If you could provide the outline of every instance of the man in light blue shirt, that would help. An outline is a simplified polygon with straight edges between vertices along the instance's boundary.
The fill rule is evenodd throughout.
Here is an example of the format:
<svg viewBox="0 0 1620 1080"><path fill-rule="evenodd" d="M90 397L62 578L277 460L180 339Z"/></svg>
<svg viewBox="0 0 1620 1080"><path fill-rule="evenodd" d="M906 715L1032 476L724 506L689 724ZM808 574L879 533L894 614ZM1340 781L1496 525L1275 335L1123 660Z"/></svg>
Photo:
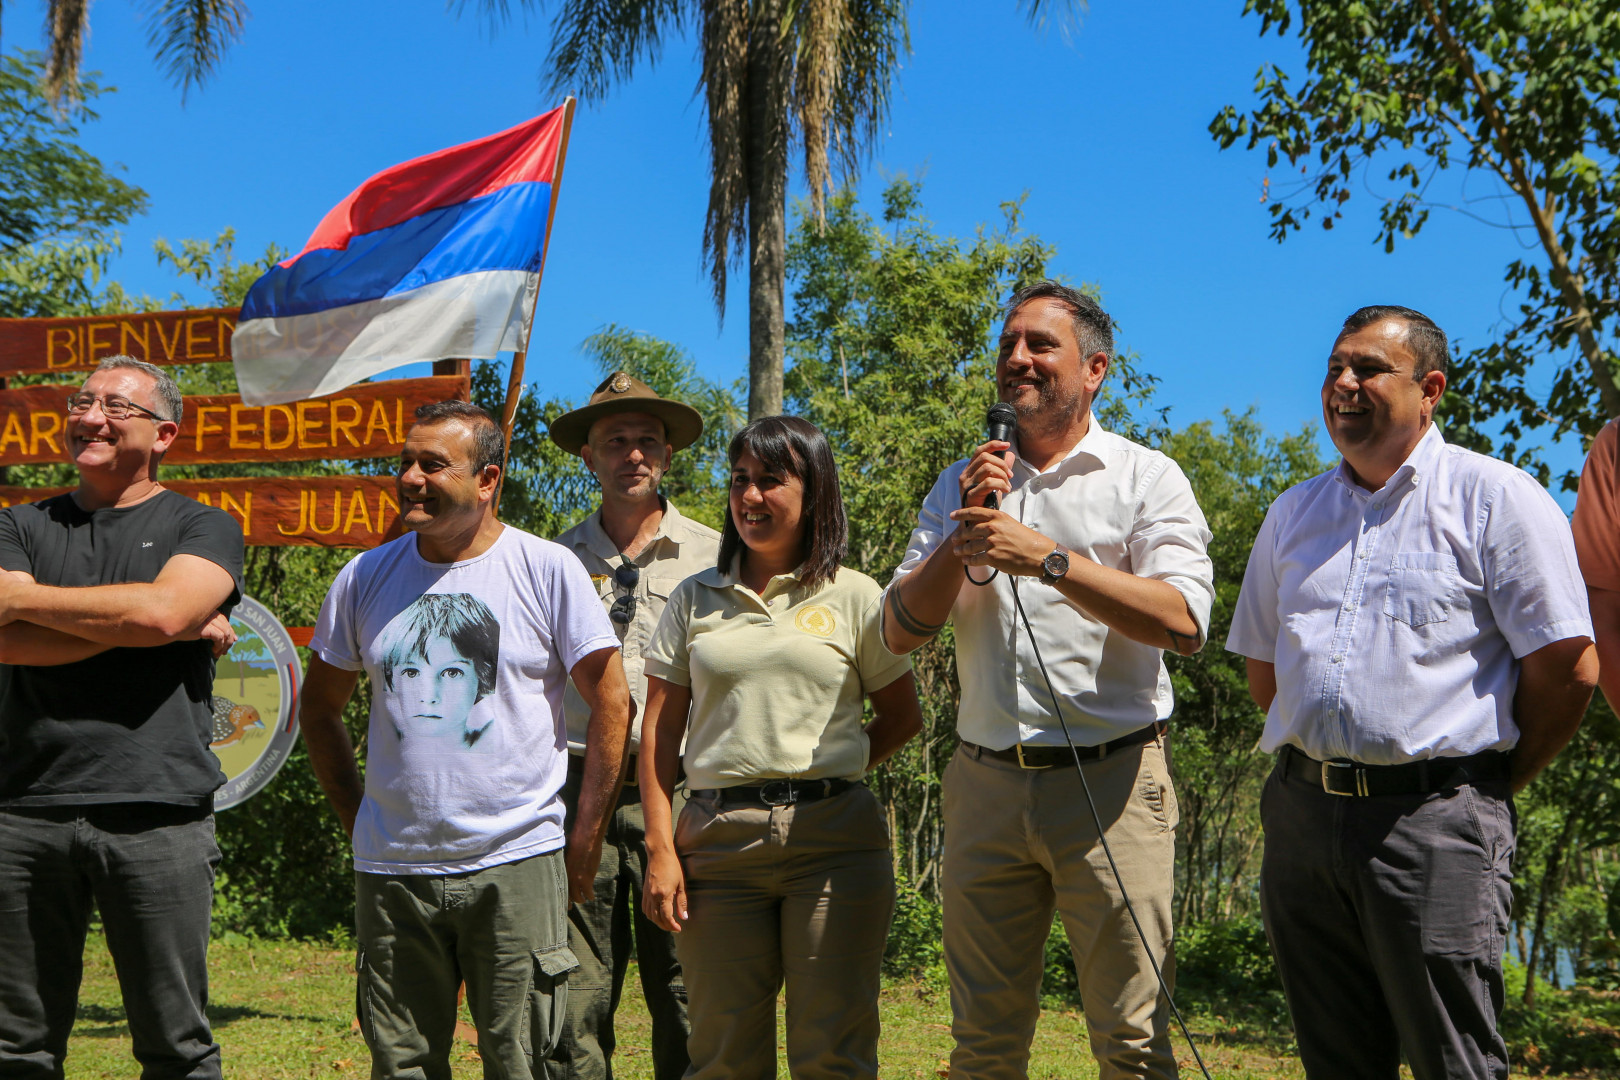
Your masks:
<svg viewBox="0 0 1620 1080"><path fill-rule="evenodd" d="M1395 1078L1403 1051L1417 1080L1508 1075L1504 1044L1496 1026L1504 995L1501 961L1511 903L1512 793L1521 789L1569 742L1583 715L1598 674L1591 625L1568 523L1544 488L1518 468L1446 443L1431 418L1446 384L1447 338L1430 319L1407 308L1369 307L1350 316L1334 344L1322 390L1324 422L1343 459L1337 468L1289 489L1273 504L1254 544L1226 647L1246 656L1251 695L1268 712L1261 748L1279 755L1261 800L1266 843L1261 882L1262 907L1308 1076Z"/></svg>

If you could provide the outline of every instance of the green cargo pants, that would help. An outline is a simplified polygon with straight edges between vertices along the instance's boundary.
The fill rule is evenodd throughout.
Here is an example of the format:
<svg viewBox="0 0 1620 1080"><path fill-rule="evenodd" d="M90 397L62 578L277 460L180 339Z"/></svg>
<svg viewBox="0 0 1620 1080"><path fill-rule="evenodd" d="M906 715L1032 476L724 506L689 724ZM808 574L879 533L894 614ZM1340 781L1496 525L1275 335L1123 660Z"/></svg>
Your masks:
<svg viewBox="0 0 1620 1080"><path fill-rule="evenodd" d="M563 851L559 850L468 873L452 875L383 875L357 872L357 1015L372 1058L373 1080L451 1080L450 1053L456 1019L458 988L465 980L468 1005L478 1032L484 1075L489 1080L531 1080L547 1076L544 1060L558 1042L566 1016L569 973L578 966L567 939L567 882Z"/></svg>

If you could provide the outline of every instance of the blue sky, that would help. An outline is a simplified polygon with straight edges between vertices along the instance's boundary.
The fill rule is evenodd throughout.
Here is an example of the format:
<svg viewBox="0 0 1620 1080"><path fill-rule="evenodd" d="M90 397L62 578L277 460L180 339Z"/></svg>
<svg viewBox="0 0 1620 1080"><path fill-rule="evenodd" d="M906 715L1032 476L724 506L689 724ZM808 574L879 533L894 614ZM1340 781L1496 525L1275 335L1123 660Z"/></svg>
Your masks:
<svg viewBox="0 0 1620 1080"><path fill-rule="evenodd" d="M1261 186L1268 174L1262 153L1219 151L1205 129L1222 104L1250 102L1258 65L1275 60L1297 77L1305 72L1296 43L1260 35L1238 0L1095 0L1074 33L1030 28L1011 0L914 0L911 11L912 54L900 73L890 124L859 184L874 210L886 174L922 176L925 211L941 231L961 236L999 218L999 203L1027 192L1024 226L1056 246L1055 273L1099 285L1127 346L1162 380L1160 397L1177 425L1253 405L1271 431L1320 430L1318 391L1326 354L1341 318L1364 303L1400 303L1425 311L1466 348L1489 340L1507 305L1501 270L1521 249L1514 234L1444 211L1393 256L1373 244L1377 203L1370 194L1354 198L1331 234L1314 227L1279 246L1269 239ZM102 0L94 6L86 63L116 87L83 142L151 193L151 212L128 227L114 275L132 289L166 296L177 284L150 254L154 238L210 237L233 226L243 255L275 242L296 251L323 214L367 176L396 162L505 128L556 104L539 86L550 21L534 16L495 32L479 19L415 0L261 0L218 75L184 102L153 64L134 0ZM682 343L709 377L730 380L746 371L746 277L734 277L726 321L718 326L700 259L707 163L692 41L674 39L660 62L577 114L526 374L531 394L584 397L596 379L577 351L582 338L611 321ZM4 47L38 47L43 3L13 0L5 6ZM1558 470L1580 460L1573 444L1549 455Z"/></svg>

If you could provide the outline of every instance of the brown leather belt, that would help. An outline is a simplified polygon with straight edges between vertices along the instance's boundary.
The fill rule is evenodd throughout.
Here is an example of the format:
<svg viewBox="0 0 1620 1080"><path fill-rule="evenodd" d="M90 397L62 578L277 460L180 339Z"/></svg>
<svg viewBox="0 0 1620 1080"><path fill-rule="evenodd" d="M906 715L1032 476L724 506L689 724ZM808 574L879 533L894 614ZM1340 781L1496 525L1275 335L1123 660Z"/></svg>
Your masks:
<svg viewBox="0 0 1620 1080"><path fill-rule="evenodd" d="M1032 746L1021 743L1009 748L1000 750L987 748L963 739L962 749L976 760L987 758L1012 764L1024 769L1039 770L1075 763L1076 754L1081 762L1099 761L1113 753L1152 741L1166 733L1167 724L1162 720L1100 745L1085 747L1057 746Z"/></svg>

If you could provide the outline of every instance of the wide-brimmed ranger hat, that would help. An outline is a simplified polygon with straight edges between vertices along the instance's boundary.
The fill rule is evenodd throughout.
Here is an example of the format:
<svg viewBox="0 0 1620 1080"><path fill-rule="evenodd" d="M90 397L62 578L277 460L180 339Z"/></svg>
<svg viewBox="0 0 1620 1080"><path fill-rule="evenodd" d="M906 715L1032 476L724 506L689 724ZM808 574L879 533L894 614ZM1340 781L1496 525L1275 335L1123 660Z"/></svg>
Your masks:
<svg viewBox="0 0 1620 1080"><path fill-rule="evenodd" d="M557 417L550 425L549 432L552 441L571 454L579 455L592 425L606 416L636 412L655 416L663 422L668 441L676 452L692 444L702 435L703 423L698 411L682 403L661 397L648 385L620 370L608 377L595 389L587 405Z"/></svg>

